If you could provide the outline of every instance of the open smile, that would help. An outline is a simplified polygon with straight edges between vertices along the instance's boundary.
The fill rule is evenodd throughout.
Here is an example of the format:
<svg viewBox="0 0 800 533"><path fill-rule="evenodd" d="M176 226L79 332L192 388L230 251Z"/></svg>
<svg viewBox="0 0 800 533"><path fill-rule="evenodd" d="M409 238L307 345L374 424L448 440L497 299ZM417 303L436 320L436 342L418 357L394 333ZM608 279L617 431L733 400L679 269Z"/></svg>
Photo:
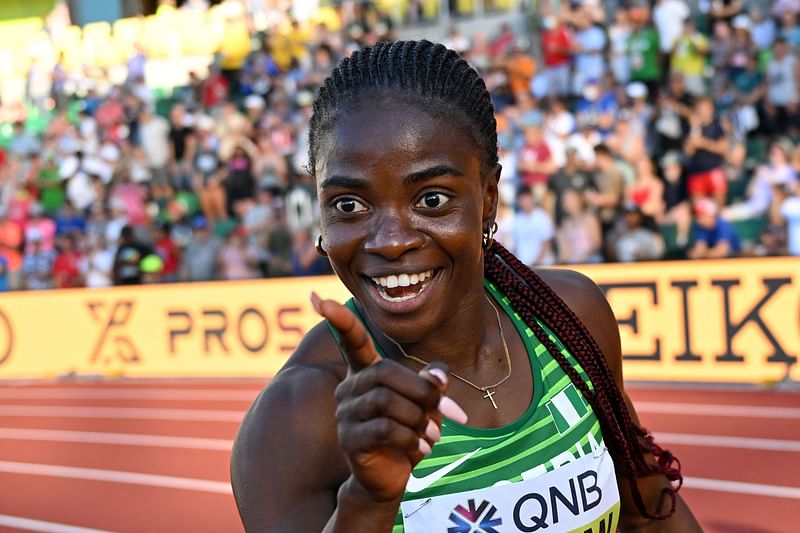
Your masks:
<svg viewBox="0 0 800 533"><path fill-rule="evenodd" d="M371 288L371 292L377 295L376 302L387 311L397 313L410 312L424 304L431 287L438 279L441 269L431 269L423 271L394 274L383 276L364 276L369 282L368 284Z"/></svg>

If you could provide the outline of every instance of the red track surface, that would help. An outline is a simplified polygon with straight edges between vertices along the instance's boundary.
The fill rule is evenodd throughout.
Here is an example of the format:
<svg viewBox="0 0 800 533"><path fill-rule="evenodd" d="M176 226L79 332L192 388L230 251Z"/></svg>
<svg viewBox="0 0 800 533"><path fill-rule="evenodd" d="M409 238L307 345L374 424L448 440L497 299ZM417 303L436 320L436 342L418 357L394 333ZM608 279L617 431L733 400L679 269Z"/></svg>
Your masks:
<svg viewBox="0 0 800 533"><path fill-rule="evenodd" d="M229 441L234 437L240 417L262 386L257 380L201 382L190 381L2 384L0 388L0 531L83 531L65 526L123 532L234 532L242 530L228 484ZM631 388L630 393L639 406L643 423L680 457L687 480L682 493L708 532L800 532L800 393L650 388Z"/></svg>

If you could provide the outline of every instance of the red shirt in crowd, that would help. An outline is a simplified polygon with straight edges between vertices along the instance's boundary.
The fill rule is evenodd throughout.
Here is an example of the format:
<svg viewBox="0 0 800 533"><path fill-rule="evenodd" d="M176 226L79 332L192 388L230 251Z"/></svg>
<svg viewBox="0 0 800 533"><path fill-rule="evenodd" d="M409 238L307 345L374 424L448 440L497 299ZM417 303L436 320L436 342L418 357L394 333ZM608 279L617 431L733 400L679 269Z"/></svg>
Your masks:
<svg viewBox="0 0 800 533"><path fill-rule="evenodd" d="M551 30L545 30L542 34L541 38L542 42L543 60L546 67L554 67L564 65L569 63L571 58L570 51L572 44L572 38L567 28L562 26Z"/></svg>
<svg viewBox="0 0 800 533"><path fill-rule="evenodd" d="M527 144L522 147L519 152L519 165L543 163L547 162L551 157L551 152L546 142L542 141L534 145ZM523 184L528 187L538 184L546 184L549 179L549 175L541 172L530 172L520 171L520 178Z"/></svg>
<svg viewBox="0 0 800 533"><path fill-rule="evenodd" d="M179 258L177 245L175 243L171 238L165 237L156 241L154 247L156 254L163 260L163 268L161 272L162 275L169 275L177 273L179 265Z"/></svg>
<svg viewBox="0 0 800 533"><path fill-rule="evenodd" d="M52 272L54 280L54 286L57 288L65 288L84 287L84 282L83 275L81 271L81 267L83 260L83 256L80 252L70 251L61 254L57 257L54 263Z"/></svg>

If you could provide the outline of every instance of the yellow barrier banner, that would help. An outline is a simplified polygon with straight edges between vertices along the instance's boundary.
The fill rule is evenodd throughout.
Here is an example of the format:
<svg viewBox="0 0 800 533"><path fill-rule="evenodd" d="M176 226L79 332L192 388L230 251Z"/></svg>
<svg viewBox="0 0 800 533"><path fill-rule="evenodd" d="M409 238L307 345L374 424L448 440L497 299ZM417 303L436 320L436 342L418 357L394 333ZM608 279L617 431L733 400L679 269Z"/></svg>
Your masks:
<svg viewBox="0 0 800 533"><path fill-rule="evenodd" d="M319 277L216 283L161 285L95 290L67 290L32 293L11 293L0 296L0 378L49 378L71 374L142 377L182 376L195 377L271 376L277 372L318 319L309 302L310 291L342 301L350 295L335 277ZM619 323L625 361L624 374L628 381L775 382L788 375L800 381L800 366L793 365L800 350L800 258L776 258L698 262L674 262L585 266L577 268L597 282L609 300Z"/></svg>

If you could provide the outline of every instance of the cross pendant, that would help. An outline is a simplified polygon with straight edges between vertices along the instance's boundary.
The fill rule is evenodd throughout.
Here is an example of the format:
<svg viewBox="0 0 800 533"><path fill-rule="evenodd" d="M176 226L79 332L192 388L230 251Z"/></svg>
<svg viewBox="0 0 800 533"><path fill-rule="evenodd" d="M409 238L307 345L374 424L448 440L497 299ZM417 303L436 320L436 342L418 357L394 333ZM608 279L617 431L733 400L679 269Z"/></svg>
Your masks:
<svg viewBox="0 0 800 533"><path fill-rule="evenodd" d="M482 398L488 399L490 400L495 410L496 409L498 408L493 397L493 396L497 393L488 389L487 388L486 393L486 395Z"/></svg>

